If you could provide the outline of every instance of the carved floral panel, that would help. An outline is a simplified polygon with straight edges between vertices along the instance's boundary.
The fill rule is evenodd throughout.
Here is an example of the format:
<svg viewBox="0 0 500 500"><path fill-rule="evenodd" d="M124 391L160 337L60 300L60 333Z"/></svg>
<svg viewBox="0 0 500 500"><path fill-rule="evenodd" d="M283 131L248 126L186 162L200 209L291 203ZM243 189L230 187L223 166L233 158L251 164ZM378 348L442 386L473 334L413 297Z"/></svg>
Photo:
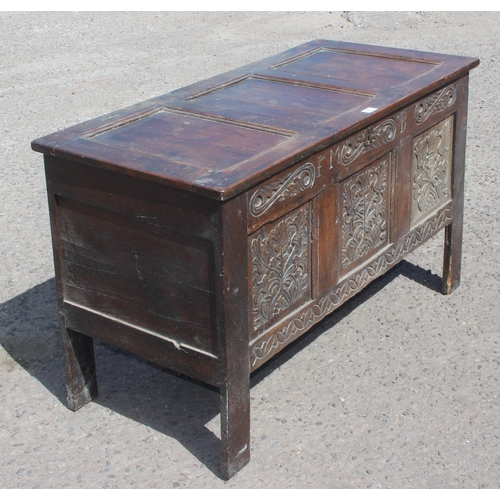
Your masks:
<svg viewBox="0 0 500 500"><path fill-rule="evenodd" d="M301 304L310 299L311 264L310 245L311 234L310 225L311 218L309 205L305 205L273 223L265 225L250 237L252 276L252 318L254 331L261 331L300 302Z"/></svg>
<svg viewBox="0 0 500 500"><path fill-rule="evenodd" d="M265 360L306 331L313 325L332 312L374 280L380 276L398 262L406 255L441 230L452 221L451 209L445 209L438 212L412 231L402 239L390 247L366 267L342 280L329 293L313 303L297 315L293 315L289 320L283 323L280 329L262 337L250 346L251 361L253 369L260 366Z"/></svg>
<svg viewBox="0 0 500 500"><path fill-rule="evenodd" d="M342 220L341 264L344 269L349 268L365 256L372 253L387 243L388 239L388 210L389 188L388 184L389 172L389 157L387 156L345 181L341 184L342 202Z"/></svg>
<svg viewBox="0 0 500 500"><path fill-rule="evenodd" d="M412 196L411 221L413 226L431 214L451 199L451 178L452 156L453 122L453 116L451 116L414 139L412 147Z"/></svg>

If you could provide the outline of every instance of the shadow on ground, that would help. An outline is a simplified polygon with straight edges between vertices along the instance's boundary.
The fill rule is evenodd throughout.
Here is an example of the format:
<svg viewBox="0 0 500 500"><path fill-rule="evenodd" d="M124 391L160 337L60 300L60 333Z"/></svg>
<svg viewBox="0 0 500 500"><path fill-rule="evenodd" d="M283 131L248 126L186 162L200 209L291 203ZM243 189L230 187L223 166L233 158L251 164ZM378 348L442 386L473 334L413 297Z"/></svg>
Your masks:
<svg viewBox="0 0 500 500"><path fill-rule="evenodd" d="M218 390L143 360L127 352L96 342L96 358L99 392L95 403L175 439L216 475L220 473L220 439L205 426L219 414L219 399ZM15 362L39 381L51 393L64 404L66 397L61 345L59 339L57 305L54 279L51 279L0 305L0 342L13 361L13 365L6 369L11 371L17 368ZM407 261L403 261L390 271L376 280L334 313L323 320L306 335L294 342L253 374L251 380L252 388L323 333L334 326L398 276L404 276L421 284L438 293L441 287L441 278Z"/></svg>

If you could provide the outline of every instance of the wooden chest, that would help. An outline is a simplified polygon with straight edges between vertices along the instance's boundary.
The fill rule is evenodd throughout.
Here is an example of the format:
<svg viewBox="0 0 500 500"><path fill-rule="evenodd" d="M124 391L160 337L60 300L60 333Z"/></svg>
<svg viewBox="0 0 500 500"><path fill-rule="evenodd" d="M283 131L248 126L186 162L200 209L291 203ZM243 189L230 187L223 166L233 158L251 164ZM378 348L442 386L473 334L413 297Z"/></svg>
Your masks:
<svg viewBox="0 0 500 500"><path fill-rule="evenodd" d="M478 59L321 40L315 40L275 56L34 141L31 147L44 154L68 391L68 406L75 411L97 395L93 338L117 346L221 389L222 476L227 479L248 462L250 454L249 374L436 233L445 228L443 293L449 293L459 285L460 273L468 83L468 72L480 63Z"/></svg>

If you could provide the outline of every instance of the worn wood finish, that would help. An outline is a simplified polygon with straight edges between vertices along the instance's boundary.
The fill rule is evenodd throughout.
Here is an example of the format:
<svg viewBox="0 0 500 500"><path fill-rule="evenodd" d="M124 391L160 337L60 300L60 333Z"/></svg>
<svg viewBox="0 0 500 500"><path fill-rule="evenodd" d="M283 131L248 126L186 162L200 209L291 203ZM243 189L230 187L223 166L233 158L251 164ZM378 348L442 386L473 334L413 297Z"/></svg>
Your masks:
<svg viewBox="0 0 500 500"><path fill-rule="evenodd" d="M455 118L455 139L453 149L454 154L451 186L453 203L453 222L445 229L445 239L443 269L443 286L442 290L443 294L449 294L459 286L461 270L462 237L463 229L464 184L465 168L465 151L467 127L468 83L468 76L460 81L459 86L464 98L460 101Z"/></svg>
<svg viewBox="0 0 500 500"><path fill-rule="evenodd" d="M31 147L44 154L69 405L74 411L97 395L92 339L110 343L221 389L221 477L228 479L249 461L250 455L250 374L429 238L444 229L443 294L457 288L460 278L468 82L468 72L480 63L478 59L330 41L316 40L272 57L34 141Z"/></svg>
<svg viewBox="0 0 500 500"><path fill-rule="evenodd" d="M248 356L249 322L248 304L249 300L248 279L246 272L248 248L245 244L247 215L244 197L239 197L222 204L215 220L217 239L215 243L216 253L216 276L218 349L219 385L221 396L221 441L222 459L221 474L224 479L228 479L250 460L250 364Z"/></svg>
<svg viewBox="0 0 500 500"><path fill-rule="evenodd" d="M67 403L69 408L75 411L89 402L98 395L98 391L94 353L93 338L69 329L69 325L64 306L64 295L62 287L62 256L59 226L59 214L53 190L53 183L47 175L47 188L51 226L53 251L57 293L59 308L60 327L66 377Z"/></svg>

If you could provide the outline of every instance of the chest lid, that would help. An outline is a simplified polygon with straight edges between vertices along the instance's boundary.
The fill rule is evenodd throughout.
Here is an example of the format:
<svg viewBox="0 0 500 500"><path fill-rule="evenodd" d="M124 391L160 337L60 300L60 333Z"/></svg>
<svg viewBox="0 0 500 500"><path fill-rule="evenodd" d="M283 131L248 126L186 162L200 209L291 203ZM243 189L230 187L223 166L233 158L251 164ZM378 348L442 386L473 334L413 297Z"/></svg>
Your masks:
<svg viewBox="0 0 500 500"><path fill-rule="evenodd" d="M462 76L479 64L479 59L323 40L315 40L277 55L33 141L32 148L37 151L164 184L220 200L228 199L311 154L380 119L385 115Z"/></svg>

